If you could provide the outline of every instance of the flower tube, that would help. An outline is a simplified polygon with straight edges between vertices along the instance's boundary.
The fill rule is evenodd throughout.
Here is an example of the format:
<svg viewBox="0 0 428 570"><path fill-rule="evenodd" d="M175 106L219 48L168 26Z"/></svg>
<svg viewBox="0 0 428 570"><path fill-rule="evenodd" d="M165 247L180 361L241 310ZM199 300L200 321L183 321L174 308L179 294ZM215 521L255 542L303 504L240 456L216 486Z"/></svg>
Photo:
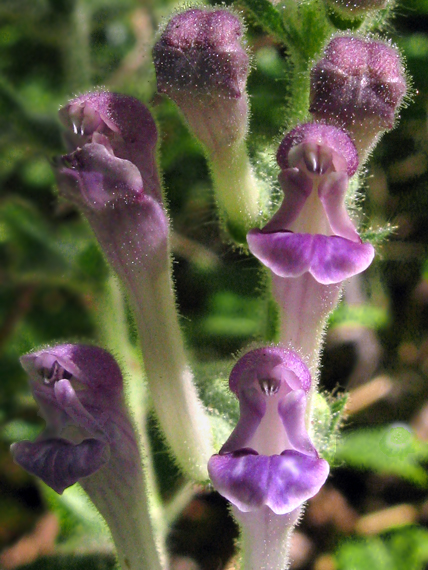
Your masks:
<svg viewBox="0 0 428 570"><path fill-rule="evenodd" d="M33 442L23 441L12 445L11 449L15 462L44 481L49 486L61 495L67 487L79 482L108 524L117 550L118 557L123 569L143 570L148 567L161 570L162 565L154 538L149 512L145 477L135 433L127 413L123 395L123 384L120 369L111 355L102 349L94 346L66 344L45 349L22 356L21 363L29 377L30 388L46 423L45 431Z"/></svg>
<svg viewBox="0 0 428 570"><path fill-rule="evenodd" d="M107 92L96 92L78 97L60 111L60 118L67 128L66 140L71 153L56 160L55 168L60 194L78 206L88 220L108 260L125 285L134 308L148 382L156 413L165 436L180 465L192 477L198 480L206 480L206 463L211 453L209 425L196 392L191 371L187 364L182 337L178 321L172 284L169 245L169 223L163 204L155 157L157 137L156 125L148 109L134 98Z"/></svg>
<svg viewBox="0 0 428 570"><path fill-rule="evenodd" d="M251 230L247 236L250 251L271 271L273 292L281 311L281 342L303 352L309 359L312 374L316 373L321 337L326 318L338 301L342 282L346 279L365 270L370 264L374 256L374 250L371 244L362 242L345 206L345 199L349 178L357 171L358 161L355 147L347 134L338 128L320 123L308 123L297 127L284 138L278 150L277 158L281 171L279 178L284 194L284 199L279 209L264 228Z"/></svg>
<svg viewBox="0 0 428 570"><path fill-rule="evenodd" d="M240 418L235 428L219 453L210 459L208 467L212 482L217 491L233 503L233 511L243 530L244 568L254 570L261 568L274 569L286 567L288 536L300 513L304 502L316 494L324 483L329 473L328 463L320 458L310 439L305 426L307 395L311 387L311 377L308 369L295 352L277 347L258 348L244 355L235 365L230 375L229 386L240 402Z"/></svg>

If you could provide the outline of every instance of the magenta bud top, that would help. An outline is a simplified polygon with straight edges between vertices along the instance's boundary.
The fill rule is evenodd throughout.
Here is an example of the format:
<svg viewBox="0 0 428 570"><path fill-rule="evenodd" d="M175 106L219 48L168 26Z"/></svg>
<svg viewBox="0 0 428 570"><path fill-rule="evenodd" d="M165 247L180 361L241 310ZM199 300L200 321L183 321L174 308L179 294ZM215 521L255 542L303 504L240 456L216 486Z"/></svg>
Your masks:
<svg viewBox="0 0 428 570"><path fill-rule="evenodd" d="M282 141L277 152L277 162L282 170L292 167L297 167L300 161L303 160L303 164L308 173L322 175L331 169L337 172L346 170L348 176L354 175L358 167L358 155L354 144L347 133L340 129L333 126L320 123L307 123L299 125L287 134Z"/></svg>
<svg viewBox="0 0 428 570"><path fill-rule="evenodd" d="M239 18L226 10L213 10L191 9L175 16L169 22L154 48L153 53L159 91L167 94L173 98L174 91L190 91L202 94L220 95L230 98L239 98L245 89L249 63L248 55L241 45L242 29Z"/></svg>
<svg viewBox="0 0 428 570"><path fill-rule="evenodd" d="M394 125L396 112L401 104L407 89L403 65L398 51L393 47L381 41L352 36L339 36L331 40L326 49L323 57L313 68L311 74L311 102L310 111L315 117L347 128L356 123L364 123L364 119L377 118L378 130L391 129Z"/></svg>

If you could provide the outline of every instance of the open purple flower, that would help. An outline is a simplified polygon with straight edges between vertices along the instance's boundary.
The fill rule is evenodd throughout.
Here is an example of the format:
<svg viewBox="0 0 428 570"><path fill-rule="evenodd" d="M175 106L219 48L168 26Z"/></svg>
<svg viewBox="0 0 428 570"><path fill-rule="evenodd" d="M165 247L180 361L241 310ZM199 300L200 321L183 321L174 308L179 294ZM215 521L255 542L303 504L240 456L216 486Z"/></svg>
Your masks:
<svg viewBox="0 0 428 570"><path fill-rule="evenodd" d="M118 273L128 278L148 265L152 270L162 258L165 265L168 261L167 248L168 220L162 204L161 191L155 157L157 138L156 125L148 109L135 98L110 92L92 92L74 99L59 112L60 119L67 128L64 137L70 154L55 159L54 167L60 194L75 204L83 211L109 260Z"/></svg>
<svg viewBox="0 0 428 570"><path fill-rule="evenodd" d="M279 148L277 158L281 171L279 178L284 194L284 199L278 211L262 230L254 229L248 233L247 240L251 252L278 277L297 277L309 272L318 283L325 285L338 283L366 269L373 259L374 249L370 244L362 243L345 206L345 199L349 178L358 168L358 159L354 145L347 134L338 128L319 123L307 123L299 126L285 136Z"/></svg>
<svg viewBox="0 0 428 570"><path fill-rule="evenodd" d="M46 429L35 442L24 441L14 444L12 450L15 461L27 470L40 478L48 485L61 494L66 488L80 480L95 473L109 461L112 446L118 446L123 428L124 415L122 392L122 377L119 367L109 353L100 348L92 346L65 344L23 356L20 361L28 374L33 396L39 405L41 414L46 422ZM129 425L125 424L125 432L129 430Z"/></svg>
<svg viewBox="0 0 428 570"><path fill-rule="evenodd" d="M31 390L47 426L35 442L23 441L12 445L11 450L15 462L31 473L35 475L60 494L68 487L79 482L108 524L123 568L142 568L151 567L161 570L157 548L153 537L147 503L145 478L136 436L124 404L122 375L116 361L108 352L96 346L64 344L27 354L21 358L22 365L28 374Z"/></svg>
<svg viewBox="0 0 428 570"><path fill-rule="evenodd" d="M328 463L320 458L309 437L305 426L306 410L306 395L312 385L309 371L300 358L294 352L275 347L269 347L253 350L240 359L231 372L229 386L240 401L240 418L236 427L218 454L210 459L208 469L214 487L242 512L250 512L267 506L276 516L292 513L308 499L316 494L327 478L329 471Z"/></svg>

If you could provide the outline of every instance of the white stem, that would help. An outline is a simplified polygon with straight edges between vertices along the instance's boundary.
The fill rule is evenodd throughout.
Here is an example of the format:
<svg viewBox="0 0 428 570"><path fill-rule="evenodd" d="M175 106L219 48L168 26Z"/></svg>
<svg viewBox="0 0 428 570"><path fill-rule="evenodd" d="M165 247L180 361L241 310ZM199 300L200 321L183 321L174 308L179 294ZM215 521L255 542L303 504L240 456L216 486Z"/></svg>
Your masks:
<svg viewBox="0 0 428 570"><path fill-rule="evenodd" d="M279 306L281 319L280 338L281 344L292 347L304 360L308 367L315 383L317 379L320 355L322 347L324 332L328 317L339 301L342 284L322 285L315 280L310 273L306 272L302 276L295 278L282 278L272 274L272 289L273 295Z"/></svg>
<svg viewBox="0 0 428 570"><path fill-rule="evenodd" d="M160 426L173 453L179 464L190 477L198 481L208 480L207 463L213 452L209 422L194 385L192 372L187 364L183 340L179 324L171 275L171 263L169 250L167 222L162 220L162 214L155 208L154 213L145 211L137 205L127 206L114 209L105 209L102 213L90 211L87 215L93 229L110 263L126 286L134 311L140 339L145 370L153 403Z"/></svg>
<svg viewBox="0 0 428 570"><path fill-rule="evenodd" d="M184 349L169 272L166 268L158 273L147 274L137 290L133 288L131 298L134 305L146 372L156 413L166 438L182 468L193 478L199 481L208 480L207 465L208 460L213 453L209 423L194 385L192 372L186 362Z"/></svg>
<svg viewBox="0 0 428 570"><path fill-rule="evenodd" d="M245 243L246 232L257 226L260 218L261 194L265 189L255 175L249 160L245 141L248 124L248 101L246 93L237 99L207 95L197 99L175 94L174 99L185 116L193 133L204 146L209 162L214 184L215 193L223 216L232 234L238 241Z"/></svg>
<svg viewBox="0 0 428 570"><path fill-rule="evenodd" d="M292 531L301 511L301 506L290 514L282 515L277 515L266 506L251 512L243 513L234 507L233 512L241 527L242 570L286 570L289 566L289 542Z"/></svg>
<svg viewBox="0 0 428 570"><path fill-rule="evenodd" d="M129 331L126 313L125 299L118 278L114 275L110 275L106 282L104 291L98 301L97 313L98 319L98 331L103 344L118 358L124 377L125 400L137 427L140 451L144 458L145 477L150 510L159 544L163 547L166 530L165 516L156 478L147 430L146 423L149 406L149 397L143 368L136 354L136 350L131 344L129 337Z"/></svg>
<svg viewBox="0 0 428 570"><path fill-rule="evenodd" d="M141 465L141 459L133 430L125 411L124 406L122 416L117 418L118 441L111 444L109 460L105 466L93 475L80 481L82 486L109 526L116 549L119 561L123 570L162 570L166 568L166 562L161 555L154 536L154 531L149 510L149 503L145 473Z"/></svg>
<svg viewBox="0 0 428 570"><path fill-rule="evenodd" d="M232 232L234 227L243 234L243 240L248 231L257 226L261 213L260 203L261 183L256 178L248 157L245 142L241 140L234 144L220 148L210 156L210 166L217 198L221 211L226 218L227 223L232 226Z"/></svg>

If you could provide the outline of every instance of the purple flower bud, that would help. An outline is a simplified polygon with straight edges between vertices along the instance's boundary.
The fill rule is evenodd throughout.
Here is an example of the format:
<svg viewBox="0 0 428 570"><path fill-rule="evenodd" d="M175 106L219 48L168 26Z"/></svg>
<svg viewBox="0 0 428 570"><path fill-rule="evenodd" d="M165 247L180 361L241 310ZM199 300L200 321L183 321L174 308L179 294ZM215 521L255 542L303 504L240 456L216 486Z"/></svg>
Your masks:
<svg viewBox="0 0 428 570"><path fill-rule="evenodd" d="M308 499L316 494L327 478L329 470L327 462L319 457L309 437L305 426L306 408L306 395L310 388L311 382L309 371L301 360L294 352L274 347L253 350L242 357L234 367L230 376L230 387L240 401L240 418L236 427L218 454L210 459L208 469L214 487L243 513L267 507L277 515L292 513Z"/></svg>
<svg viewBox="0 0 428 570"><path fill-rule="evenodd" d="M358 163L355 147L347 134L335 127L316 123L309 123L297 127L286 136L279 147L277 158L282 169L279 178L284 194L284 199L278 211L262 230L252 229L247 236L250 251L278 277L298 277L308 272L321 284L327 285L340 282L366 269L373 259L374 251L371 244L362 244L355 227L346 210L344 202L350 176L355 173Z"/></svg>
<svg viewBox="0 0 428 570"><path fill-rule="evenodd" d="M11 445L11 451L15 462L36 476L61 495L67 487L79 482L108 523L123 567L140 567L141 560L145 560L149 566L160 570L156 545L150 531L150 523L145 494L145 484L140 455L135 434L127 413L123 397L123 385L121 372L113 357L103 349L94 346L65 344L45 349L23 356L21 362L29 377L30 386L34 397L46 422L46 428L35 442L24 441Z"/></svg>
<svg viewBox="0 0 428 570"><path fill-rule="evenodd" d="M176 91L187 90L194 94L220 94L229 98L238 98L244 93L248 69L248 56L240 44L242 33L240 20L233 14L225 10L210 11L199 9L192 9L176 15L169 22L154 48L153 53L157 77L158 91L173 96Z"/></svg>
<svg viewBox="0 0 428 570"><path fill-rule="evenodd" d="M339 36L330 41L324 52L324 56L313 68L311 74L311 102L310 111L315 118L347 129L353 138L361 160L365 157L367 152L375 142L381 132L394 126L397 111L401 105L407 89L404 68L398 51L392 46L382 42L355 36Z"/></svg>
<svg viewBox="0 0 428 570"><path fill-rule="evenodd" d="M194 133L210 152L226 144L230 144L242 138L245 134L247 126L247 101L245 88L249 65L248 55L241 45L242 29L239 18L226 10L191 9L176 15L169 22L153 50L153 54L159 92L167 94L181 109Z"/></svg>

